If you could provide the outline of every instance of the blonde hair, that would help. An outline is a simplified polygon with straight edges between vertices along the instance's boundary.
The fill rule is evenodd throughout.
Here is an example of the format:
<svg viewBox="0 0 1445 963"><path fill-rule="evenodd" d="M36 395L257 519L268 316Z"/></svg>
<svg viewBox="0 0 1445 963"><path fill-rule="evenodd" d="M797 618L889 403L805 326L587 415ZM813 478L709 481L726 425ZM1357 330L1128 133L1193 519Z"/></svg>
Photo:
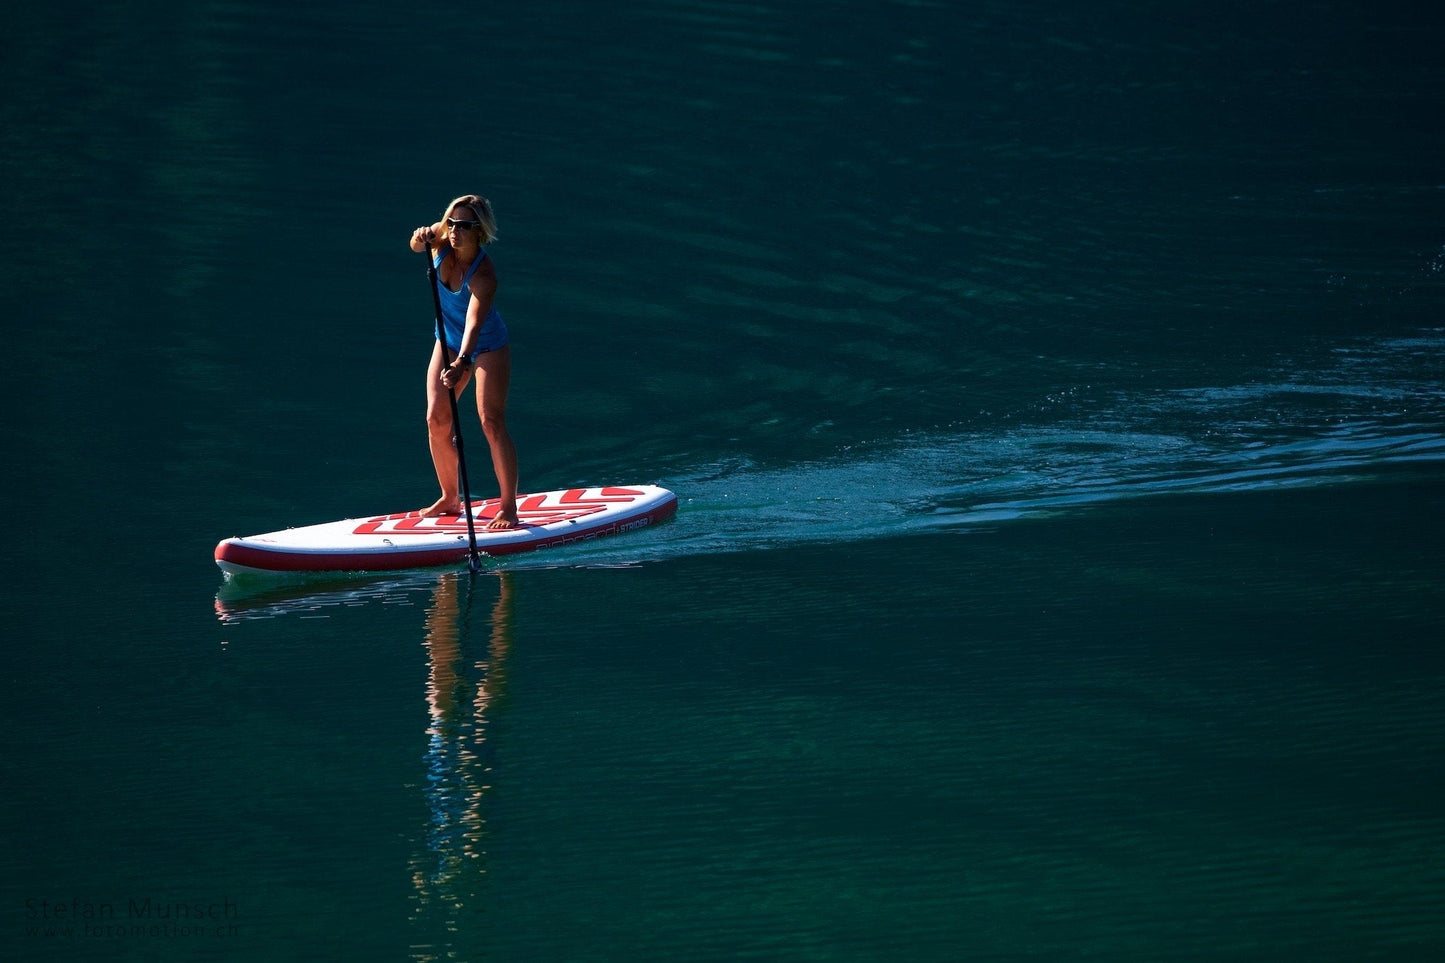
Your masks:
<svg viewBox="0 0 1445 963"><path fill-rule="evenodd" d="M480 243L484 245L492 243L497 238L496 219L490 203L485 197L474 194L467 194L454 199L444 210L442 217L443 223L457 207L464 207L471 210L476 220L480 222Z"/></svg>

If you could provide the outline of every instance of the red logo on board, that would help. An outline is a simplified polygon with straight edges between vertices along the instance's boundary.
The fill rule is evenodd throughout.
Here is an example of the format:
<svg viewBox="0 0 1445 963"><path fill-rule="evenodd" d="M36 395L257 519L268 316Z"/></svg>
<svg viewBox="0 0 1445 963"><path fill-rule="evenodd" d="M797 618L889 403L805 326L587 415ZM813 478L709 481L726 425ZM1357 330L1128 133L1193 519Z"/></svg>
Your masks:
<svg viewBox="0 0 1445 963"><path fill-rule="evenodd" d="M518 502L518 516L521 527L537 527L564 521L573 521L605 511L611 506L630 504L645 493L634 489L615 487L606 487L598 489L571 489L566 491L522 496ZM461 515L422 517L416 511L367 519L353 531L358 535L382 534L387 535L426 535L444 533L466 533L468 521ZM499 499L472 502L473 524L484 524L496 516Z"/></svg>

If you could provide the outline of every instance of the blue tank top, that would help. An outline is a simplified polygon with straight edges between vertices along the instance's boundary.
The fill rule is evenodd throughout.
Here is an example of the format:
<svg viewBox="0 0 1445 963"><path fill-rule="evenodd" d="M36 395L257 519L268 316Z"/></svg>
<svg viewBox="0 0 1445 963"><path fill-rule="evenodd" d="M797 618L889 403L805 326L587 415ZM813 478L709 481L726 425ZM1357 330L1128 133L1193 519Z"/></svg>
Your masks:
<svg viewBox="0 0 1445 963"><path fill-rule="evenodd" d="M443 244L434 258L434 266L438 271L437 289L441 306L443 325L447 344L454 354L459 352L465 329L467 314L472 297L468 284L486 256L486 252L483 248L465 274L459 291L453 293L440 279L439 271L441 263L450 248ZM483 322L473 355L498 349L508 344L508 331L500 314L494 304Z"/></svg>

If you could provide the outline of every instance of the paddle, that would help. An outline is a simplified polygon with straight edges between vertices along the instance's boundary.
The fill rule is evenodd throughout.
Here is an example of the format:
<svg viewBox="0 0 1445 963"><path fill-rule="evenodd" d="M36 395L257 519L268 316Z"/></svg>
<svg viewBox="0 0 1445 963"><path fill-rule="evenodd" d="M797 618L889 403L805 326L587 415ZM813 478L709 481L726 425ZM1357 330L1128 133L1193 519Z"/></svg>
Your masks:
<svg viewBox="0 0 1445 963"><path fill-rule="evenodd" d="M449 388L448 395L453 426L453 441L457 454L459 479L463 513L466 518L469 542L469 571L475 573L481 570L475 527L471 510L470 492L456 392ZM443 361L443 370L451 364L450 351L445 338L441 302L439 292L439 279L431 244L428 239L425 247L428 258L428 275L432 289L437 337Z"/></svg>

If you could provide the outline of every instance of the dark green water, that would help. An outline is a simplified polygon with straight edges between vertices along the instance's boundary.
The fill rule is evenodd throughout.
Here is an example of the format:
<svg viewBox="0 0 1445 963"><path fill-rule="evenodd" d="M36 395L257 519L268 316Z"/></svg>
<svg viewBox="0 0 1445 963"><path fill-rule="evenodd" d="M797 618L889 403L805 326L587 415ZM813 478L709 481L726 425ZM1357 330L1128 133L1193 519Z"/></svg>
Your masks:
<svg viewBox="0 0 1445 963"><path fill-rule="evenodd" d="M0 955L7 959L1435 959L1445 952L1445 734L1441 540L1445 490L1445 83L1435 22L1362 4L1140 5L654 2L543 3L474 10L383 4L60 4L13 11L0 45L0 234L8 537L0 541L5 633ZM475 189L497 205L499 304L515 336L511 421L526 489L655 481L679 492L681 513L665 528L463 572L288 583L224 583L210 556L218 538L422 504L433 496L420 389L432 322L424 269L404 239L452 196ZM473 425L474 478L491 486Z"/></svg>

